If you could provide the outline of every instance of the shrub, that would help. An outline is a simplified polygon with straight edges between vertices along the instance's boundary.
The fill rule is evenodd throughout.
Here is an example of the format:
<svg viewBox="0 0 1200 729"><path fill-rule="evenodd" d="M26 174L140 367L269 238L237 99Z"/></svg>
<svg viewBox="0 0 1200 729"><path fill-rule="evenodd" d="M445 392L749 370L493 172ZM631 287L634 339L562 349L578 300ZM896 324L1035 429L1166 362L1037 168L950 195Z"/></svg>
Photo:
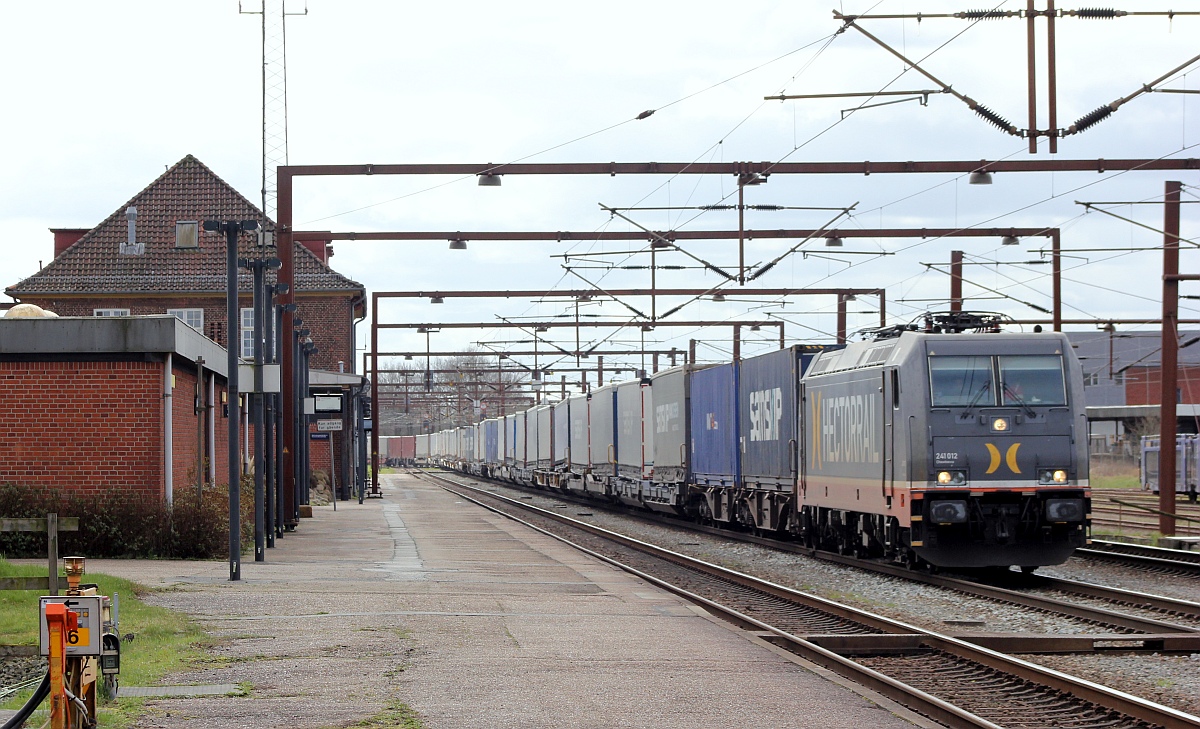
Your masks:
<svg viewBox="0 0 1200 729"><path fill-rule="evenodd" d="M224 488L206 488L202 498L192 489L184 488L176 491L172 509L163 502L116 489L87 493L30 489L13 484L0 484L0 518L44 518L47 513L57 513L59 517L79 517L80 531L59 533L59 555L76 554L91 558L133 557L186 558L209 558L228 555L228 491ZM44 533L0 533L0 554L10 557L37 557L46 555L46 537ZM241 486L241 543L244 551L253 541L253 478L244 477Z"/></svg>

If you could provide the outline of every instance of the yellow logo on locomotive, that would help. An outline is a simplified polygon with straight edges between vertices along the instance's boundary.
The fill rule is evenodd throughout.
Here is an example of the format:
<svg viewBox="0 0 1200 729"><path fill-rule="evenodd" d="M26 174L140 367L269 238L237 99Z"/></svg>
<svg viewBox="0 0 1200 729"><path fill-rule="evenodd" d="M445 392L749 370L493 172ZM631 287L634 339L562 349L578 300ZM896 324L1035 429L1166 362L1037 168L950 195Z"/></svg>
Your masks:
<svg viewBox="0 0 1200 729"><path fill-rule="evenodd" d="M1014 443L1008 449L1004 457L1004 461L1010 470L1015 474L1021 474L1017 461L1017 453L1021 443ZM991 443L985 443L991 458L989 466L986 472L987 475L994 473L999 467L1001 463L1001 455L998 447Z"/></svg>

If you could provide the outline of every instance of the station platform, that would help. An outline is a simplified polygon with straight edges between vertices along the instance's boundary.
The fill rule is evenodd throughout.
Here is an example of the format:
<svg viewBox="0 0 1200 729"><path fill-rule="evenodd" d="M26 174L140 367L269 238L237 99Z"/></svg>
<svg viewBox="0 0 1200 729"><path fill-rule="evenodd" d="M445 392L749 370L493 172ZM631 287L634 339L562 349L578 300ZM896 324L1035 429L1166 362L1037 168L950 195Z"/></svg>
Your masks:
<svg viewBox="0 0 1200 729"><path fill-rule="evenodd" d="M861 688L849 686L646 582L410 475L387 475L382 480L385 498L320 507L267 553L266 563L243 562L241 582L230 583L226 562L91 561L87 568L170 589L150 594L149 601L194 615L214 638L211 658L200 669L167 678L169 684L249 686L248 695L153 699L142 727L343 727L373 716L390 720L369 726L409 726L400 719L414 715L426 729L613 727L684 728L786 726L836 728L936 726Z"/></svg>

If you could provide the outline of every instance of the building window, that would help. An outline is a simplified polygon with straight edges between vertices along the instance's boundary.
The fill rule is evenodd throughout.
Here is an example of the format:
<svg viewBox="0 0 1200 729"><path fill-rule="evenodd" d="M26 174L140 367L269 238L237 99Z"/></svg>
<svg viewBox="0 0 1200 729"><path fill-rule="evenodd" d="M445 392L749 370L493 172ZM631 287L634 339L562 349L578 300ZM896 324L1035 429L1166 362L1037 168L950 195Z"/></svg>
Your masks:
<svg viewBox="0 0 1200 729"><path fill-rule="evenodd" d="M123 309L111 308L109 309L94 309L94 316L102 317L130 316L130 309Z"/></svg>
<svg viewBox="0 0 1200 729"><path fill-rule="evenodd" d="M168 309L167 313L175 316L185 323L198 331L203 331L204 321L204 313L202 308L187 308L185 309Z"/></svg>
<svg viewBox="0 0 1200 729"><path fill-rule="evenodd" d="M241 357L247 359L252 359L254 355L254 312L253 308L241 308Z"/></svg>
<svg viewBox="0 0 1200 729"><path fill-rule="evenodd" d="M199 248L198 227L198 221L176 221L176 248Z"/></svg>

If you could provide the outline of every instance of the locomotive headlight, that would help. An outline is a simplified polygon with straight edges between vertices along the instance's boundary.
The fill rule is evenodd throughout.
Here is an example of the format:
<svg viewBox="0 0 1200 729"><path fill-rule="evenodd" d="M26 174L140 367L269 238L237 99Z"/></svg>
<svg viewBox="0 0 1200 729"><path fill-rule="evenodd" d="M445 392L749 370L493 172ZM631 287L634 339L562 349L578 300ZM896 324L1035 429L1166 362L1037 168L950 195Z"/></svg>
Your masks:
<svg viewBox="0 0 1200 729"><path fill-rule="evenodd" d="M1056 522L1075 522L1083 520L1084 514L1084 504L1083 499L1048 499L1045 503L1047 521Z"/></svg>
<svg viewBox="0 0 1200 729"><path fill-rule="evenodd" d="M1068 474L1066 470L1062 469L1046 469L1039 472L1039 483L1048 485L1053 484L1065 484L1068 480Z"/></svg>
<svg viewBox="0 0 1200 729"><path fill-rule="evenodd" d="M936 478L938 484L944 486L957 486L966 484L966 474L962 471L939 471Z"/></svg>
<svg viewBox="0 0 1200 729"><path fill-rule="evenodd" d="M1010 430L1010 423L1008 418L1000 417L993 419L991 425L991 430L994 432L1006 432Z"/></svg>
<svg viewBox="0 0 1200 729"><path fill-rule="evenodd" d="M966 501L957 500L946 500L944 501L931 501L929 508L930 520L937 524L966 523L968 514Z"/></svg>

